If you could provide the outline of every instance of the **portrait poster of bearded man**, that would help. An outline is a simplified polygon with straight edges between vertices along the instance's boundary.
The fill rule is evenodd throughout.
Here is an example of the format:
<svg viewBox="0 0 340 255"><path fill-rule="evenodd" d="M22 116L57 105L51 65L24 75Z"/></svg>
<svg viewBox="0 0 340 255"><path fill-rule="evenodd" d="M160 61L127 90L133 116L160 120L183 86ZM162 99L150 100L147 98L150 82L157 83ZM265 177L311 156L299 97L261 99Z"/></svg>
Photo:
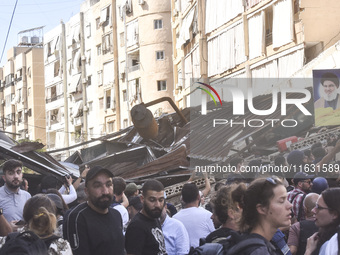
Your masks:
<svg viewBox="0 0 340 255"><path fill-rule="evenodd" d="M324 70L313 70L313 82L314 106L315 126L319 126L340 125L340 92L339 85L340 69L326 69Z"/></svg>

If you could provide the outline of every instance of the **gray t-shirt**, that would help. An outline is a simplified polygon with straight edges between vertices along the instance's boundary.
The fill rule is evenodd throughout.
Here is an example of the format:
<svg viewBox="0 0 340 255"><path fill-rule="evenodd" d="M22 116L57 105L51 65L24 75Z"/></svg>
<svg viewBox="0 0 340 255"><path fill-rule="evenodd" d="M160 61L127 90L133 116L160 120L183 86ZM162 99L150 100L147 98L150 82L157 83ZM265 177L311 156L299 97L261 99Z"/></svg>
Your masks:
<svg viewBox="0 0 340 255"><path fill-rule="evenodd" d="M26 202L31 196L29 193L23 190L19 189L16 193L9 190L6 184L0 188L0 206L3 210L3 214L7 221L9 222L15 220L23 220L23 209Z"/></svg>
<svg viewBox="0 0 340 255"><path fill-rule="evenodd" d="M278 255L282 254L280 250L262 236L258 234L253 233L248 236L250 237L256 237L261 239L265 242L266 246L261 246L258 248L249 253L249 255Z"/></svg>

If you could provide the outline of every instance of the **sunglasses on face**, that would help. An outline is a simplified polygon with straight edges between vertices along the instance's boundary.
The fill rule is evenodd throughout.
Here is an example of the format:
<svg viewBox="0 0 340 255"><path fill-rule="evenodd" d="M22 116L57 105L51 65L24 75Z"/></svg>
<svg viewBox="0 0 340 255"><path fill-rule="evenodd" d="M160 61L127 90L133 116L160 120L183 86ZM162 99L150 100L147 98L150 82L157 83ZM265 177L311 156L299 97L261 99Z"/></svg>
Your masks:
<svg viewBox="0 0 340 255"><path fill-rule="evenodd" d="M278 183L280 182L278 178L274 177L268 177L267 179L266 177L266 182L268 182L274 185L280 184Z"/></svg>
<svg viewBox="0 0 340 255"><path fill-rule="evenodd" d="M264 201L262 201L263 193L268 188L270 187L266 187L267 182L270 185L276 186L277 184L281 184L280 180L277 177L273 176L271 177L266 178L262 185L262 188L260 192L259 199L259 204L262 204L263 205L267 203Z"/></svg>

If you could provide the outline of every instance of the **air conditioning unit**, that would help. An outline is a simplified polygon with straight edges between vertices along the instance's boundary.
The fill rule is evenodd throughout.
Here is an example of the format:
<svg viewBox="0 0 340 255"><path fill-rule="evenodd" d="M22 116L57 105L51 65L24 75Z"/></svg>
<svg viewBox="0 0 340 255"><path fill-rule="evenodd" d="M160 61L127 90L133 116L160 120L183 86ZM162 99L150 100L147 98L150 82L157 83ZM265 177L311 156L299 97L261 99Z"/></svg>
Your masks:
<svg viewBox="0 0 340 255"><path fill-rule="evenodd" d="M138 4L141 5L143 5L145 2L145 0L138 0Z"/></svg>

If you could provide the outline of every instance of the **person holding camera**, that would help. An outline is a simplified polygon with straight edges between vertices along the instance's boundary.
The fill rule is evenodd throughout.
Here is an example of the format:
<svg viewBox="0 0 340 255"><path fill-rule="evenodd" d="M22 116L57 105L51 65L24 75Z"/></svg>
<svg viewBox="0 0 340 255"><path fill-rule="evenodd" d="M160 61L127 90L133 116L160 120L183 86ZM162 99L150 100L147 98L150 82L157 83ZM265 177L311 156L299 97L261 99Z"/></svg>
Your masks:
<svg viewBox="0 0 340 255"><path fill-rule="evenodd" d="M70 175L66 175L65 177L64 175L64 182L59 191L63 198L66 204L70 204L71 203L77 199L77 194L75 189L72 183L73 181L72 177Z"/></svg>

